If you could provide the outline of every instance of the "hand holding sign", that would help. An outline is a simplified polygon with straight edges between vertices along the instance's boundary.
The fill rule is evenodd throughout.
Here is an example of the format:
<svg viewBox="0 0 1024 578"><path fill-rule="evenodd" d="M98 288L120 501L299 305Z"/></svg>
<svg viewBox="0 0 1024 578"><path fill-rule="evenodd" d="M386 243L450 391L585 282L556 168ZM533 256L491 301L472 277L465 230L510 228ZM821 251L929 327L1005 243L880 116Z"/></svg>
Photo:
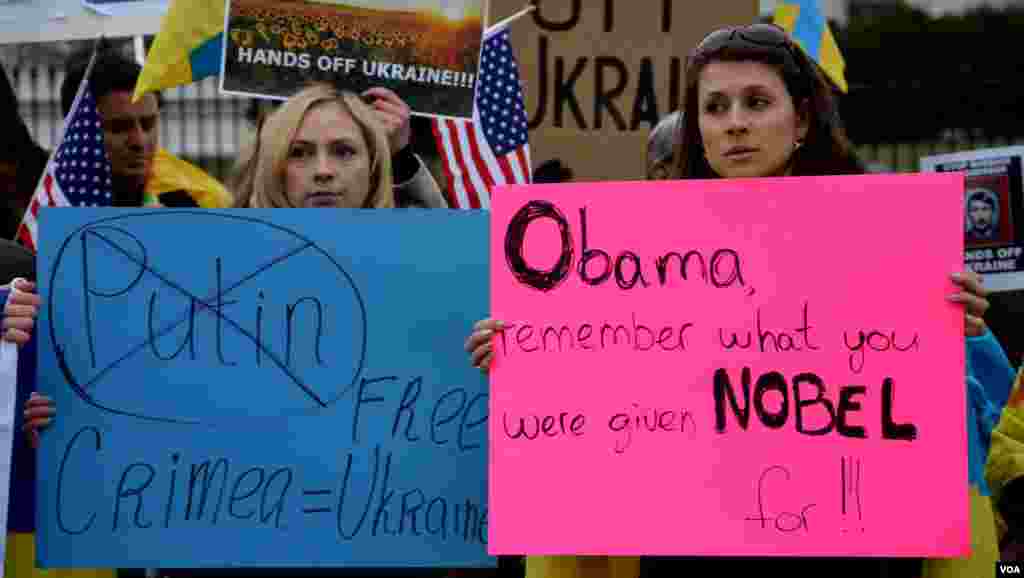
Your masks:
<svg viewBox="0 0 1024 578"><path fill-rule="evenodd" d="M29 442L33 448L38 448L40 439L39 434L40 430L48 426L56 414L54 403L52 399L46 396L33 392L25 404L23 429L29 438Z"/></svg>
<svg viewBox="0 0 1024 578"><path fill-rule="evenodd" d="M489 371L491 362L493 358L493 339L500 332L504 330L504 323L499 320L488 318L477 322L466 342L465 349L469 354L472 367L478 368L485 373Z"/></svg>
<svg viewBox="0 0 1024 578"><path fill-rule="evenodd" d="M31 337L39 307L41 302L39 296L33 292L36 288L34 283L21 279L17 279L12 283L13 289L5 306L2 326L4 339L19 345L25 345Z"/></svg>
<svg viewBox="0 0 1024 578"><path fill-rule="evenodd" d="M402 150L409 144L411 137L411 111L408 105L394 92L384 87L373 87L362 93L363 97L370 100L379 122L384 129L388 137L388 141L392 155Z"/></svg>
<svg viewBox="0 0 1024 578"><path fill-rule="evenodd" d="M963 289L961 291L948 297L950 302L963 304L965 309L965 334L970 337L983 335L986 328L984 316L990 305L986 297L988 293L982 285L982 279L980 274L969 272L953 273L952 278L953 282Z"/></svg>

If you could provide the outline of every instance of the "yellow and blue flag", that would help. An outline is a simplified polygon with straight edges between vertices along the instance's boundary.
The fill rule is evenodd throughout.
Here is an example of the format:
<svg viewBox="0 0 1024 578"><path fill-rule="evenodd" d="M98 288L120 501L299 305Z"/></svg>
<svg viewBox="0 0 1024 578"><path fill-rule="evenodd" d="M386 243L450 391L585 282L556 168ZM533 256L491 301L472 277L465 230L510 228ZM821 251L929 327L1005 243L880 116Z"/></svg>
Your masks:
<svg viewBox="0 0 1024 578"><path fill-rule="evenodd" d="M780 0L776 6L773 22L788 32L792 37L812 59L816 61L832 82L845 94L848 90L848 85L845 76L845 62L827 22L818 5L818 0Z"/></svg>
<svg viewBox="0 0 1024 578"><path fill-rule="evenodd" d="M135 89L134 98L139 99L143 94L172 87L190 84L207 77L219 74L220 70L225 19L225 2L213 0L173 0L170 5L149 53Z"/></svg>
<svg viewBox="0 0 1024 578"><path fill-rule="evenodd" d="M175 156L161 147L154 157L152 170L144 188L144 203L155 203L161 194L178 190L182 190L188 193L200 208L223 208L232 207L233 197L222 183L196 166Z"/></svg>

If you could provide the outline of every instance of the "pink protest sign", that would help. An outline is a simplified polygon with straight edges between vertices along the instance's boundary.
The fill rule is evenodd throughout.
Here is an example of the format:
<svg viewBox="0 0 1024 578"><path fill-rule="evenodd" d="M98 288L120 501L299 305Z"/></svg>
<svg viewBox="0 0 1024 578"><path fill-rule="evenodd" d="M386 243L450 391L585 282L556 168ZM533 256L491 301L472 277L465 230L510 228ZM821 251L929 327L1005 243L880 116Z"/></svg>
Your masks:
<svg viewBox="0 0 1024 578"><path fill-rule="evenodd" d="M955 290L949 274L962 268L962 174L571 184L503 188L495 192L492 217L492 309L507 327L496 339L490 411L490 553L495 554L962 556L969 551L963 312L944 298Z"/></svg>

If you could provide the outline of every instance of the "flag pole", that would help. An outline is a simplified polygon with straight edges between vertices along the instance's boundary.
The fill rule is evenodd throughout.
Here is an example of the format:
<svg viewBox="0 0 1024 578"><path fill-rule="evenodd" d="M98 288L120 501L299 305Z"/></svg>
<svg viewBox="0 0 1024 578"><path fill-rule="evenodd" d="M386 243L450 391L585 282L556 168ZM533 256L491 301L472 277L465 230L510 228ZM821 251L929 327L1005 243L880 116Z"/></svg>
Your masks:
<svg viewBox="0 0 1024 578"><path fill-rule="evenodd" d="M519 11L493 25L486 30L485 33L504 27L536 10L538 6L532 2Z"/></svg>
<svg viewBox="0 0 1024 578"><path fill-rule="evenodd" d="M98 55L99 49L104 40L103 36L99 36L94 43L90 59L83 73L82 80L77 88L76 95L68 112L63 124L58 143L62 141L67 128L67 121L77 108L84 92L84 87L86 86Z"/></svg>
<svg viewBox="0 0 1024 578"><path fill-rule="evenodd" d="M137 62L141 68L145 65L146 54L144 42L144 37L140 35L134 37L133 45L134 49L134 55Z"/></svg>

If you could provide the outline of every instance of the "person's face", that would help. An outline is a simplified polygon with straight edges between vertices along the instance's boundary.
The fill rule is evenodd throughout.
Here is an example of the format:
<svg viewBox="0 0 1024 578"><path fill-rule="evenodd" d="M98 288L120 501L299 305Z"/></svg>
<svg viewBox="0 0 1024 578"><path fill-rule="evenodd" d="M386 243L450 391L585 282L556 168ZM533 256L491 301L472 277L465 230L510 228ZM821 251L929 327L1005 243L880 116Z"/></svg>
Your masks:
<svg viewBox="0 0 1024 578"><path fill-rule="evenodd" d="M339 102L329 101L315 105L308 110L288 151L285 173L285 192L293 207L359 208L364 206L370 193L370 158L367 144L357 123Z"/></svg>
<svg viewBox="0 0 1024 578"><path fill-rule="evenodd" d="M143 184L148 176L159 141L159 110L156 96L148 93L137 103L132 103L132 93L127 91L115 91L101 97L97 102L97 108L103 123L105 146L110 161L113 177Z"/></svg>
<svg viewBox="0 0 1024 578"><path fill-rule="evenodd" d="M770 65L754 61L716 61L703 66L698 79L699 128L708 163L715 173L724 178L777 176L788 174L790 158L795 150L797 142L803 140L807 133L806 115L798 111L778 71Z"/></svg>
<svg viewBox="0 0 1024 578"><path fill-rule="evenodd" d="M993 215L993 209L988 203L978 200L969 202L969 209L968 213L970 220L972 229L979 231L986 231L990 229L992 225Z"/></svg>

